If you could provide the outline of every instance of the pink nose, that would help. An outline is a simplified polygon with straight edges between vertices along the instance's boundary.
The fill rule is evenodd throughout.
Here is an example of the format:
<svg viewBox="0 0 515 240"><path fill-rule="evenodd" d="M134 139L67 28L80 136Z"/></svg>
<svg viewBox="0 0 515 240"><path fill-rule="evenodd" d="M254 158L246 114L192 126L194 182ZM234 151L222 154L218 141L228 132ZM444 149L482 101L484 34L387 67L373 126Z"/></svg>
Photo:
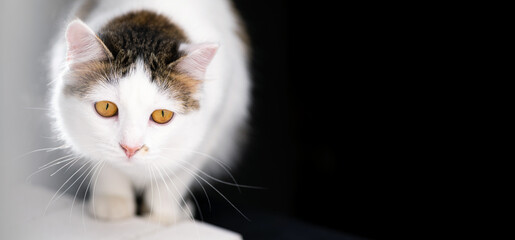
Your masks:
<svg viewBox="0 0 515 240"><path fill-rule="evenodd" d="M124 144L120 144L121 148L124 150L127 157L130 158L138 152L142 147L142 146L135 147L131 146L128 146Z"/></svg>

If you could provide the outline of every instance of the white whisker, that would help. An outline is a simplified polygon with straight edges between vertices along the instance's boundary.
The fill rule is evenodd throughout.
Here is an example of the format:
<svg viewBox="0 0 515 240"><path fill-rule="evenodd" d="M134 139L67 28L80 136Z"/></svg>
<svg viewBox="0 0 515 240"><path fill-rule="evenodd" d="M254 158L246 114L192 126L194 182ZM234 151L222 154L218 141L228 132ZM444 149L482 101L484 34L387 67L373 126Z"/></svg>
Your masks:
<svg viewBox="0 0 515 240"><path fill-rule="evenodd" d="M47 163L43 165L38 168L39 169L43 168L55 162L63 159L66 158L74 156L74 154L71 154L64 156L51 161L52 162Z"/></svg>
<svg viewBox="0 0 515 240"><path fill-rule="evenodd" d="M174 175L175 179L177 179L186 189L192 197L195 203L200 215L202 221L204 220L203 217L203 215L201 211L200 206L197 199L193 193L190 189L187 184L186 184L177 177L173 171L169 172ZM164 172L172 184L174 184L174 186L176 189L178 191L170 176L168 175L167 171L163 169ZM202 185L202 188L204 191L207 197L207 193L203 187ZM198 181L194 176L194 178L198 183ZM156 162L156 164L159 164L159 162ZM165 168L162 166L161 164L161 168ZM184 200L183 198L183 202L186 203ZM209 198L206 199L208 199L209 202ZM210 207L210 202L209 205ZM199 183L200 185L200 182ZM182 196L181 197L182 199Z"/></svg>
<svg viewBox="0 0 515 240"><path fill-rule="evenodd" d="M244 214L229 200L228 200L226 196L224 195L215 187L202 177L189 169L186 167L179 164L178 166L182 167L184 169L188 172L195 175L205 182L207 184L213 189L221 196L241 215L247 220L250 222L251 220Z"/></svg>
<svg viewBox="0 0 515 240"><path fill-rule="evenodd" d="M232 170L230 166L228 165L223 161L206 153L201 152L189 149L179 148L161 148L159 149L164 149L180 151L184 151L194 153L203 156L216 162L219 164L224 166L225 168L230 169Z"/></svg>
<svg viewBox="0 0 515 240"><path fill-rule="evenodd" d="M68 162L65 166L70 163L75 159L73 156L70 156L70 158L65 160L61 160L61 161L55 163L40 169L39 169L28 176L26 179L27 182L30 182L31 178L36 174L50 168L58 165L65 162Z"/></svg>
<svg viewBox="0 0 515 240"><path fill-rule="evenodd" d="M94 182L93 187L91 199L92 203L91 203L93 207L91 208L94 209L95 209L95 206L94 195L98 180L99 176L100 175L102 170L105 165L106 164L102 164L102 165L98 172ZM96 212L93 212L94 217L96 220Z"/></svg>
<svg viewBox="0 0 515 240"><path fill-rule="evenodd" d="M44 148L33 150L16 157L11 160L14 161L15 161L25 157L31 154L44 151L46 152L50 152L55 151L60 149L64 149L68 148L64 145L60 145L62 146L48 148Z"/></svg>
<svg viewBox="0 0 515 240"><path fill-rule="evenodd" d="M193 179L197 182L203 191L205 195L208 202L208 206L210 211L212 210L212 207L211 202L206 190L200 181L193 175ZM197 207L201 212L200 207L196 198L195 198L193 193L188 189L188 190L194 199L196 203ZM167 159L167 158L163 156L159 156L160 158ZM170 173L174 175L177 179L177 176L171 171ZM201 214L201 216L203 221L203 217ZM198 213L202 214L200 212Z"/></svg>
<svg viewBox="0 0 515 240"><path fill-rule="evenodd" d="M151 184L150 188L151 192L151 197L150 201L148 200L150 206L147 207L150 207L149 211L149 216L151 216L153 211L153 204L152 204L154 196L153 187L152 175L151 175L149 163L146 161L145 167L146 167L148 173L147 176L149 176L150 184Z"/></svg>
<svg viewBox="0 0 515 240"><path fill-rule="evenodd" d="M73 210L73 208L77 195L81 188L84 182L88 177L91 173L92 172L99 166L101 162L100 161L94 165L90 169L89 171L83 179L77 189L75 193L71 207L70 214L70 218L71 218Z"/></svg>
<svg viewBox="0 0 515 240"><path fill-rule="evenodd" d="M96 179L98 179L98 177L105 164L105 161L99 161L102 163L99 168L95 170L92 176L89 181L88 185L85 191L85 194L83 198L82 211L82 223L84 228L85 228L84 215L84 206L86 199L86 197L89 192L90 186L95 175L96 175ZM94 206L93 193L90 201L92 201L92 206ZM96 215L94 212L93 214L96 219ZM98 170L98 174L97 172ZM96 183L96 180L95 181Z"/></svg>
<svg viewBox="0 0 515 240"><path fill-rule="evenodd" d="M55 198L59 192L73 177L74 176L85 166L87 165L87 162L85 162L80 168L65 181L52 197L48 204L47 205L44 212L44 214L45 216L48 209L51 205L53 202Z"/></svg>
<svg viewBox="0 0 515 240"><path fill-rule="evenodd" d="M51 110L50 108L34 107L26 107L23 109L30 110L40 110L47 111L51 111Z"/></svg>
<svg viewBox="0 0 515 240"><path fill-rule="evenodd" d="M186 211L180 202L175 198L174 194L170 194L172 193L167 184L166 181L159 168L160 167L155 164L152 165L156 168L156 169L160 175L165 185L165 186L169 193L179 206L183 212L188 212L191 219L192 220L194 220L193 212L188 207L188 211ZM168 178L173 185L177 193L181 199L185 206L187 206L187 203L183 197L181 192L173 182L168 175Z"/></svg>
<svg viewBox="0 0 515 240"><path fill-rule="evenodd" d="M255 186L245 185L234 183L227 182L216 178L208 174L204 171L198 168L192 164L184 160L178 159L176 159L182 162L187 164L192 167L197 171L201 173L207 177L217 182L232 186L238 187L239 190L240 187L254 189L262 189L260 190L266 189L266 188Z"/></svg>
<svg viewBox="0 0 515 240"><path fill-rule="evenodd" d="M50 176L53 176L62 169L68 165L69 165L68 169L78 161L79 161L80 158L76 157L77 158L70 159L71 161L61 167L54 172L55 173L50 174Z"/></svg>
<svg viewBox="0 0 515 240"><path fill-rule="evenodd" d="M238 185L234 177L230 172L229 169L232 169L222 161L208 154L192 150L187 149L171 148L160 148L162 149L166 149L180 151L185 151L193 153L198 154L214 161L230 176L233 181L235 185ZM240 186L236 186L238 189L240 193L241 191L242 190L238 187Z"/></svg>
<svg viewBox="0 0 515 240"><path fill-rule="evenodd" d="M161 199L162 199L159 187L156 176L152 168L150 168L150 169L152 173L152 178L155 182L156 188L158 192L158 198L160 205L161 203ZM151 206L153 206L155 202L154 201L153 194L152 197ZM151 209L151 216L153 212ZM159 224L161 220L162 219L159 219Z"/></svg>

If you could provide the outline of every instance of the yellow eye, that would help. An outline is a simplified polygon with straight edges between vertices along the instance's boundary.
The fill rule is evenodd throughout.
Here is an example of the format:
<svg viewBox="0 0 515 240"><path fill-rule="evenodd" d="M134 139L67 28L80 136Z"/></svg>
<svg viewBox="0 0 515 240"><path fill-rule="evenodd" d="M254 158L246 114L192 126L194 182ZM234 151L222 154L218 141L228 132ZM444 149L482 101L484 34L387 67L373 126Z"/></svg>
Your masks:
<svg viewBox="0 0 515 240"><path fill-rule="evenodd" d="M98 114L104 117L111 117L116 115L118 110L117 105L109 101L100 101L95 103L95 108Z"/></svg>
<svg viewBox="0 0 515 240"><path fill-rule="evenodd" d="M169 122L172 118L174 114L174 112L168 110L162 109L157 109L159 110L155 110L151 115L152 120L156 122L156 123L163 124Z"/></svg>

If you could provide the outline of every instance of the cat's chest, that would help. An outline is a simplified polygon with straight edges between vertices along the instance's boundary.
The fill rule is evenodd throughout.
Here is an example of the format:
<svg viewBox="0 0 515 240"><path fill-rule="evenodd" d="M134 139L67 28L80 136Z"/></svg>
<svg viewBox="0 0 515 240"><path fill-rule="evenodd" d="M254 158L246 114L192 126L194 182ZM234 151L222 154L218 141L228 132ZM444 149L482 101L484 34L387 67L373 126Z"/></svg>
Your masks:
<svg viewBox="0 0 515 240"><path fill-rule="evenodd" d="M153 177L152 173L148 167L140 166L135 166L131 167L124 167L119 169L131 182L133 186L137 189L143 189L148 185L150 181L153 181Z"/></svg>

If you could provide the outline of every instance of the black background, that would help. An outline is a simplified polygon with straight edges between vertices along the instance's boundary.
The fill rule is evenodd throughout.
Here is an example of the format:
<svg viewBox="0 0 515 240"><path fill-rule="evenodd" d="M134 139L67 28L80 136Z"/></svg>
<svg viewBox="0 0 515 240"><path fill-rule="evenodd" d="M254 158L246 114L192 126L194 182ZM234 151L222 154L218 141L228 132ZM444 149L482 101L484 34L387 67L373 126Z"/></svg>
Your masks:
<svg viewBox="0 0 515 240"><path fill-rule="evenodd" d="M391 216L396 211L389 206L390 198L395 195L391 179L386 181L387 175L384 171L386 159L377 158L388 149L377 147L379 141L388 140L370 129L377 129L377 119L380 115L368 114L375 109L358 109L369 101L349 88L348 81L355 81L347 75L345 69L349 66L333 64L344 56L329 54L345 46L340 42L335 42L329 33L311 22L317 15L297 13L292 18L292 3L285 0L270 0L254 1L238 0L234 2L246 24L252 45L251 67L253 80L252 102L249 141L233 173L238 183L267 188L260 190L242 188L241 193L234 187L215 184L217 188L249 218L250 223L234 209L217 192L209 191L210 201L214 206L208 207L201 191L196 194L201 200L204 220L242 233L245 239L252 239L250 226L266 225L275 218L285 217L327 230L367 238L383 238L396 231ZM297 239L287 232L284 236L276 239ZM270 235L261 239L274 239L272 229ZM282 224L289 221L284 219L277 224Z"/></svg>

